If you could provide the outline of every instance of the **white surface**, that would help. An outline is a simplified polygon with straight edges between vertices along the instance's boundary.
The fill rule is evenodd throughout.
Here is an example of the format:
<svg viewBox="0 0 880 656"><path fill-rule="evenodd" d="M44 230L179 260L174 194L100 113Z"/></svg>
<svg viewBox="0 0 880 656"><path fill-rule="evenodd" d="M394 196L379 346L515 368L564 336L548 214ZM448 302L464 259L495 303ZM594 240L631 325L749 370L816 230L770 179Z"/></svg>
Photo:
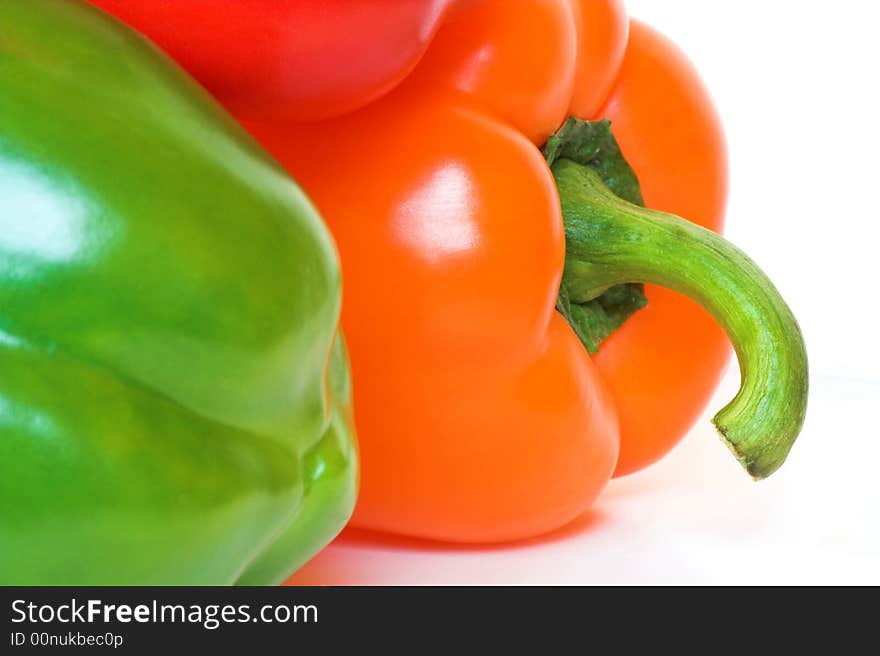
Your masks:
<svg viewBox="0 0 880 656"><path fill-rule="evenodd" d="M470 583L880 583L880 436L875 415L880 407L880 346L876 292L880 246L880 210L875 196L880 180L880 73L879 4L852 0L833 3L679 0L630 0L630 13L657 27L679 43L701 69L727 127L732 169L727 235L755 258L775 281L801 320L814 373L807 425L786 466L766 482L752 483L714 435L707 416L667 459L639 475L613 482L589 516L556 534L531 543L487 550L451 547L349 533L327 549L295 576L293 582L319 584ZM716 411L734 392L737 372L734 366L710 408Z"/></svg>
<svg viewBox="0 0 880 656"><path fill-rule="evenodd" d="M810 416L806 429L783 469L770 479L757 484L745 476L705 419L664 461L635 476L613 481L589 514L559 532L531 542L496 548L457 547L351 532L322 552L291 579L294 584L665 584L880 584L880 488L877 484L880 443L872 426L880 394L880 386L823 378L814 381ZM712 405L716 408L735 391L735 375L729 375Z"/></svg>

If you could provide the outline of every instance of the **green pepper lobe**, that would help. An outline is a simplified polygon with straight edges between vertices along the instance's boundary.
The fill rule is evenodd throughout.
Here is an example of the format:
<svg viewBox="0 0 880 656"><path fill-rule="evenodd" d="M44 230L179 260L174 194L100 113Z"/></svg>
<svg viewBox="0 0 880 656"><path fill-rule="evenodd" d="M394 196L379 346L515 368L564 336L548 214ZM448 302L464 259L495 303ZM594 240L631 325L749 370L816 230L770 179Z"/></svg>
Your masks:
<svg viewBox="0 0 880 656"><path fill-rule="evenodd" d="M319 216L293 181L202 89L145 39L89 5L58 0L4 0L0 5L0 473L1 582L5 584L217 584L278 582L325 544L344 526L353 507L357 477L345 351L336 336L340 307L340 271L334 245Z"/></svg>

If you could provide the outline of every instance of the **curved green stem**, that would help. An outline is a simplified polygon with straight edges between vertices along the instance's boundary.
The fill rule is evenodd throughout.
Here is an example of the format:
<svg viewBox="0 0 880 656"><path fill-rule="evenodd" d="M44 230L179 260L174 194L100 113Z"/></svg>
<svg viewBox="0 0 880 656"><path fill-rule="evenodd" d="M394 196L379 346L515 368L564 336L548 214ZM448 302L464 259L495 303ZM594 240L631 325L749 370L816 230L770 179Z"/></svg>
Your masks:
<svg viewBox="0 0 880 656"><path fill-rule="evenodd" d="M735 398L716 415L713 422L742 465L756 480L768 476L783 463L803 424L807 401L808 379L805 346L796 319L772 283L750 258L720 236L681 218L635 205L612 194L596 170L562 157L551 166L560 195L566 234L566 258L563 287L572 303L583 303L596 298L611 286L633 282L657 284L687 295L708 310L729 335L735 349L741 370L741 387Z"/></svg>

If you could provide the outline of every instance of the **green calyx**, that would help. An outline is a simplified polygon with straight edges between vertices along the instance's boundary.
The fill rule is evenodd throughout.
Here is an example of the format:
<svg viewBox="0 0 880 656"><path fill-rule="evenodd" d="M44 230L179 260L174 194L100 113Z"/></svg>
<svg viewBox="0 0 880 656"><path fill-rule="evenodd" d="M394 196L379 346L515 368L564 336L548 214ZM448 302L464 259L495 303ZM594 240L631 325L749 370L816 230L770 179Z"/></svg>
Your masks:
<svg viewBox="0 0 880 656"><path fill-rule="evenodd" d="M552 167L556 161L563 158L579 163L596 171L607 188L620 198L643 207L643 201L637 177L624 158L606 120L590 122L569 118L558 131L549 138L543 150L546 161ZM642 283L626 283L584 294L569 288L578 281L564 274L557 301L557 309L567 320L589 353L596 353L601 342L609 336L637 311L648 304ZM572 239L566 226L567 243Z"/></svg>
<svg viewBox="0 0 880 656"><path fill-rule="evenodd" d="M722 437L749 474L758 480L772 474L784 461L802 427L807 405L808 369L805 345L795 317L769 279L745 254L717 234L678 217L642 207L637 180L620 153L607 121L589 123L570 119L545 145L545 155L555 178L560 197L566 237L566 258L558 305L589 351L645 303L643 298L629 295L622 286L645 282L666 287L698 301L726 331L736 351L741 371L741 388L735 397L712 420Z"/></svg>

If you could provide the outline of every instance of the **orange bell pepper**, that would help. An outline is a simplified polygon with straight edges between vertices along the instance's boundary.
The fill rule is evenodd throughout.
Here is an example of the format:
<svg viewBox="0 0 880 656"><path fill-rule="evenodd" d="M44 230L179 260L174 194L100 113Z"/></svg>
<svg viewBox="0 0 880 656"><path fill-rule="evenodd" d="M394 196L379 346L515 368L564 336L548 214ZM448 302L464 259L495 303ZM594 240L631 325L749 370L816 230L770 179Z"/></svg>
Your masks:
<svg viewBox="0 0 880 656"><path fill-rule="evenodd" d="M341 116L316 122L296 122L274 108L240 114L247 128L289 169L319 207L340 248L345 280L342 323L350 344L363 480L354 525L441 540L481 542L525 538L563 525L587 509L612 476L635 472L660 458L685 434L709 400L729 356L728 333L736 349L744 378L741 392L714 420L728 445L753 477L765 477L781 464L803 422L807 390L807 361L797 323L775 289L748 258L714 233L721 230L727 187L726 153L720 121L692 65L670 41L627 16L618 0L471 0L440 4L447 10L419 62L391 92ZM567 118L610 120L616 143L599 123L565 123ZM614 291L626 290L621 308L614 306ZM639 176L640 195L626 164ZM421 2L426 17L433 3Z"/></svg>

